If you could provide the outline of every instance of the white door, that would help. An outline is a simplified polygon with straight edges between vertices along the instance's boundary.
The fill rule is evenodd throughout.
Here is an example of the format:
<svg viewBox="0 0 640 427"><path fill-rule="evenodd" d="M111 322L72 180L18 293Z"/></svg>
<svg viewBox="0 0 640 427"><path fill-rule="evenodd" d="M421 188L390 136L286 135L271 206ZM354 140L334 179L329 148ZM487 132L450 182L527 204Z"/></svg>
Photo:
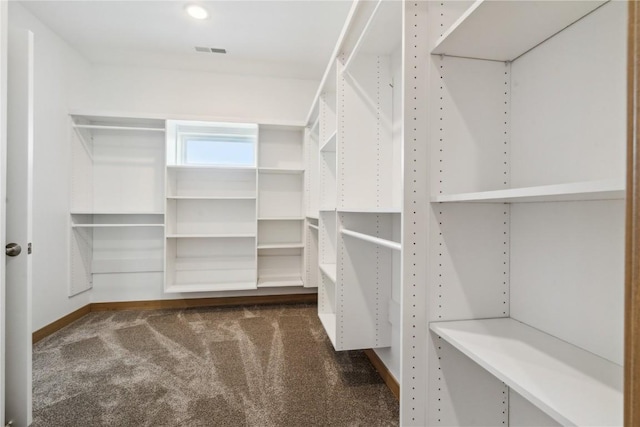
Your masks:
<svg viewBox="0 0 640 427"><path fill-rule="evenodd" d="M5 344L6 366L5 398L6 422L12 421L14 427L26 427L32 422L32 335L31 290L32 183L34 125L33 86L33 33L26 30L9 30L8 62L7 123L6 210L6 316Z"/></svg>

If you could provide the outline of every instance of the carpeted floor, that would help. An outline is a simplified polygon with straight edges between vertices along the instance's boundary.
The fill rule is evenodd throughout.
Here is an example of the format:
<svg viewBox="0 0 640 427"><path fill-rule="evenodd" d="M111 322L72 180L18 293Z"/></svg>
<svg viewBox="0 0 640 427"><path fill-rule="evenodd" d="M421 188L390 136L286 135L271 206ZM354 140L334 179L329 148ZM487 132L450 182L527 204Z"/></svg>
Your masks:
<svg viewBox="0 0 640 427"><path fill-rule="evenodd" d="M104 426L392 426L398 425L398 403L361 351L335 353L317 317L315 305L285 305L167 311L129 311L92 313L34 346L34 427Z"/></svg>

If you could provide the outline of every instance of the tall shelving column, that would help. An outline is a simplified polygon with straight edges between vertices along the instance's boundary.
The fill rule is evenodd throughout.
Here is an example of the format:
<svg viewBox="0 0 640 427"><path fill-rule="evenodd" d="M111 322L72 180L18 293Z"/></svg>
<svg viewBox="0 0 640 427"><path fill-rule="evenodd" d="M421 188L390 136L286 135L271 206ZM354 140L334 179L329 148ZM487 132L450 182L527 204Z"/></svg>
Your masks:
<svg viewBox="0 0 640 427"><path fill-rule="evenodd" d="M319 317L335 349L340 350L377 348L385 364L389 365L394 375L399 376L400 342L400 300L402 155L401 74L401 3L390 1L354 3L322 82L308 118L310 142L318 135L319 213L318 217L319 253ZM309 228L314 231L316 225L311 217Z"/></svg>
<svg viewBox="0 0 640 427"><path fill-rule="evenodd" d="M424 180L431 205L424 217L428 223L427 278L420 323L405 317L404 337L408 354L403 360L403 396L401 423L408 425L622 425L622 341L623 331L625 110L626 36L626 7L623 2L510 2L477 1L471 4L447 1L427 4L428 16L415 24L433 29L422 54L431 53L423 78L429 78L428 146L429 174ZM405 308L413 295L405 282Z"/></svg>
<svg viewBox="0 0 640 427"><path fill-rule="evenodd" d="M71 149L70 252L70 297L92 288L96 282L100 292L108 292L115 274L156 274L163 271L163 207L162 198L164 178L164 120L73 114L71 118Z"/></svg>
<svg viewBox="0 0 640 427"><path fill-rule="evenodd" d="M305 244L303 231L305 226L304 203L304 138L303 128L299 127L260 125L258 150L258 287L271 287L304 286L303 276Z"/></svg>
<svg viewBox="0 0 640 427"><path fill-rule="evenodd" d="M404 116L402 125L403 133L403 196L402 239L404 246L402 261L401 317L401 342L400 405L400 425L421 427L427 425L428 389L429 380L428 375L428 301L427 262L429 227L431 211L425 194L429 193L430 177L428 126L427 118L430 104L429 83L428 76L432 73L428 48L428 30L432 29L427 18L434 13L432 2L403 2L403 54L402 63L403 83L402 87Z"/></svg>
<svg viewBox="0 0 640 427"><path fill-rule="evenodd" d="M221 291L256 289L257 280L257 258L256 251L257 229L257 170L256 165L257 137L258 125L225 123L182 121L167 121L166 246L165 293ZM216 148L225 144L235 144L225 149ZM243 167L239 162L247 163Z"/></svg>
<svg viewBox="0 0 640 427"><path fill-rule="evenodd" d="M399 376L400 340L400 328L399 321L401 240L400 236L401 208L401 162L402 156L400 95L402 86L401 63L401 2L381 1L363 8L363 25L353 28L354 44L345 46L338 60L338 147L337 164L338 198L337 280L336 299L339 303L337 315L338 347L342 349L361 348L374 348L394 375Z"/></svg>
<svg viewBox="0 0 640 427"><path fill-rule="evenodd" d="M320 271L319 268L319 187L320 183L319 178L319 138L318 131L319 117L316 117L311 125L305 129L305 201L306 220L305 241L305 287L318 287Z"/></svg>
<svg viewBox="0 0 640 427"><path fill-rule="evenodd" d="M337 139L336 116L336 62L335 59L330 65L328 77L318 101L319 174L319 219L318 224L319 246L319 266L320 274L318 280L318 307L320 319L332 343L335 348L337 335L336 326L336 283L337 279L336 258L336 240L337 236L336 219L336 193L337 189L336 172L336 148L338 143Z"/></svg>

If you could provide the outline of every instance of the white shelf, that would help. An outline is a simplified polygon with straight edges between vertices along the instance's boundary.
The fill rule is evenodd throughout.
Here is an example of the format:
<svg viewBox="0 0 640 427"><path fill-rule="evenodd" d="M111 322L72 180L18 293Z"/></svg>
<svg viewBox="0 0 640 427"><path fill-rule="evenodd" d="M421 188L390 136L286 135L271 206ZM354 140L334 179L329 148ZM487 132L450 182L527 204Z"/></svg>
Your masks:
<svg viewBox="0 0 640 427"><path fill-rule="evenodd" d="M83 211L71 211L70 214L73 215L164 215L164 212L103 212Z"/></svg>
<svg viewBox="0 0 640 427"><path fill-rule="evenodd" d="M258 277L258 288L277 287L299 287L303 286L303 282L301 277L297 276L283 276L277 277Z"/></svg>
<svg viewBox="0 0 640 427"><path fill-rule="evenodd" d="M316 225L310 223L309 222L308 227L313 229L317 231L319 230L319 227Z"/></svg>
<svg viewBox="0 0 640 427"><path fill-rule="evenodd" d="M167 170L171 170L182 171L180 170L189 171L191 170L196 171L228 171L226 170L235 171L255 171L257 167L237 166L211 165L167 165Z"/></svg>
<svg viewBox="0 0 640 427"><path fill-rule="evenodd" d="M73 224L71 228L111 228L132 227L164 227L164 224L126 224Z"/></svg>
<svg viewBox="0 0 640 427"><path fill-rule="evenodd" d="M165 132L164 128L141 127L133 126L117 126L103 125L81 124L73 124L74 128L81 129L105 130L122 131L142 131L161 132Z"/></svg>
<svg viewBox="0 0 640 427"><path fill-rule="evenodd" d="M625 199L624 183L616 180L602 180L564 184L530 187L491 191L445 195L440 195L432 198L432 202L470 202L493 203L513 203L536 202L565 201L605 200L616 199Z"/></svg>
<svg viewBox="0 0 640 427"><path fill-rule="evenodd" d="M257 236L254 234L169 234L166 236L168 239L191 238L254 238Z"/></svg>
<svg viewBox="0 0 640 427"><path fill-rule="evenodd" d="M222 283L218 284L214 283L208 284L176 284L165 289L165 293L176 293L199 292L225 291L246 290L256 289L256 282L241 282L235 283L231 283Z"/></svg>
<svg viewBox="0 0 640 427"><path fill-rule="evenodd" d="M321 153L322 152L335 152L336 150L336 144L337 130L331 134L320 148Z"/></svg>
<svg viewBox="0 0 640 427"><path fill-rule="evenodd" d="M605 3L605 0L581 1L493 1L477 0L438 40L431 53L453 56L503 61L512 61Z"/></svg>
<svg viewBox="0 0 640 427"><path fill-rule="evenodd" d="M401 213L401 208L392 208L374 207L372 208L340 208L336 210L340 213L373 213L388 214Z"/></svg>
<svg viewBox="0 0 640 427"><path fill-rule="evenodd" d="M349 236L360 240L368 242L394 250L401 251L402 247L401 243L396 242L362 233L361 233L346 229L341 229L340 232L343 235Z"/></svg>
<svg viewBox="0 0 640 427"><path fill-rule="evenodd" d="M335 264L319 264L320 270L334 283L338 282L337 281L337 265Z"/></svg>
<svg viewBox="0 0 640 427"><path fill-rule="evenodd" d="M257 247L258 250L267 249L291 249L304 248L304 244L302 243L279 243L277 244L259 244Z"/></svg>
<svg viewBox="0 0 640 427"><path fill-rule="evenodd" d="M260 173L281 174L302 174L304 173L304 169L300 169L280 168L270 168L262 167L258 169Z"/></svg>
<svg viewBox="0 0 640 427"><path fill-rule="evenodd" d="M316 216L307 215L306 218L316 220L316 221L320 219L318 218L320 217Z"/></svg>
<svg viewBox="0 0 640 427"><path fill-rule="evenodd" d="M336 315L333 313L319 313L318 315L323 326L332 344L335 349L336 343Z"/></svg>
<svg viewBox="0 0 640 427"><path fill-rule="evenodd" d="M605 426L622 425L623 405L623 368L609 361L510 318L430 323L430 329L561 424L581 426L592 425Z"/></svg>
<svg viewBox="0 0 640 427"><path fill-rule="evenodd" d="M254 200L257 198L254 196L248 196L244 197L244 196L239 197L229 196L168 196L165 198L172 200Z"/></svg>
<svg viewBox="0 0 640 427"><path fill-rule="evenodd" d="M265 217L261 218L258 218L259 221L302 221L306 218L302 217Z"/></svg>

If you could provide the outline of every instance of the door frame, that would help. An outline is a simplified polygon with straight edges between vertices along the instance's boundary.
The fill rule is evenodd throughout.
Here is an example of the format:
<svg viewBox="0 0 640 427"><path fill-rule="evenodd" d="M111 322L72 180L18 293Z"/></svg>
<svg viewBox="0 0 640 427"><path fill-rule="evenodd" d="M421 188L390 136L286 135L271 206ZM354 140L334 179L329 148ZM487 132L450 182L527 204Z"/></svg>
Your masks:
<svg viewBox="0 0 640 427"><path fill-rule="evenodd" d="M8 36L8 2L0 1L0 242L6 242L6 172L7 126L7 80ZM5 268L6 256L4 251L0 251L0 421L4 426L5 414L5 322L6 305Z"/></svg>
<svg viewBox="0 0 640 427"><path fill-rule="evenodd" d="M628 33L627 122L627 191L626 214L625 283L625 364L624 419L625 426L630 426L640 425L640 133L638 128L640 119L640 53L640 5L634 0L630 0L628 4L629 10Z"/></svg>

